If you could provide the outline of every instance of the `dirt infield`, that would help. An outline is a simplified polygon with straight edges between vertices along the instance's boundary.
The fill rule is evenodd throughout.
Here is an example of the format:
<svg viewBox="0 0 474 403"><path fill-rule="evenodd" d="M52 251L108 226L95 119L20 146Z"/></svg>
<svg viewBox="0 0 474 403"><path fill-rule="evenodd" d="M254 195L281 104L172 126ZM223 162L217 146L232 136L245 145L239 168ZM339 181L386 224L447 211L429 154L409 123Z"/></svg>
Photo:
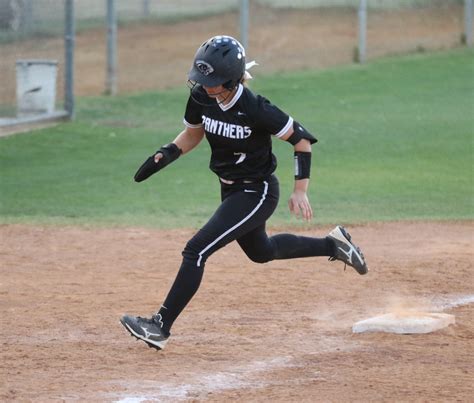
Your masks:
<svg viewBox="0 0 474 403"><path fill-rule="evenodd" d="M472 401L472 375L474 371L474 312L472 222L400 222L354 226L349 229L366 254L371 270L367 276L360 276L352 270L343 271L343 265L318 258L277 261L262 265L251 263L234 243L210 257L200 291L177 322L166 350L158 352L129 337L117 320L123 313L150 314L158 307L169 288L179 265L181 248L192 234L190 230L165 231L135 228L110 229L6 225L0 226L0 305L1 309L0 400L141 402L148 401L308 401ZM372 315L408 308L442 311L456 315L456 325L428 335L351 334L351 324ZM322 235L330 228L316 227L311 234Z"/></svg>

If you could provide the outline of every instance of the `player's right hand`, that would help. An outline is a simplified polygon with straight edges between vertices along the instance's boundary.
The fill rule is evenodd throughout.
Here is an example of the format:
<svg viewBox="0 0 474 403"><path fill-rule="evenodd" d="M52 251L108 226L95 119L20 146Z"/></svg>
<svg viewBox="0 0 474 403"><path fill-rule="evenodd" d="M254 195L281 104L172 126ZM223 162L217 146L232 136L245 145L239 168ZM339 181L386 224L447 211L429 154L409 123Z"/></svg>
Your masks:
<svg viewBox="0 0 474 403"><path fill-rule="evenodd" d="M173 143L171 143L161 147L157 152L149 157L142 165L135 174L134 179L136 182L140 182L146 179L152 175L165 167L169 164L177 159L181 154L182 150Z"/></svg>
<svg viewBox="0 0 474 403"><path fill-rule="evenodd" d="M154 158L154 162L157 163L158 163L163 156L163 154L159 152L155 154Z"/></svg>

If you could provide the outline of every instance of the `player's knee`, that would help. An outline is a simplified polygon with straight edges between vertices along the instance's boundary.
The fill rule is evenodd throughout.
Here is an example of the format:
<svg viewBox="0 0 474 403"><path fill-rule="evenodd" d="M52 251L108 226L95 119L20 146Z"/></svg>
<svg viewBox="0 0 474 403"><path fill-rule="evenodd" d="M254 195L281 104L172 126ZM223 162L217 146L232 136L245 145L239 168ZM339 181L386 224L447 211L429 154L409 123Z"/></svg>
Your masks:
<svg viewBox="0 0 474 403"><path fill-rule="evenodd" d="M256 257L252 257L251 259L253 262L261 264L266 263L272 260L271 258L264 256L258 256Z"/></svg>
<svg viewBox="0 0 474 403"><path fill-rule="evenodd" d="M270 261L274 258L267 253L247 253L248 258L253 261L253 262L262 264Z"/></svg>
<svg viewBox="0 0 474 403"><path fill-rule="evenodd" d="M194 238L187 242L185 247L182 252L182 255L185 260L198 266L203 267L207 259L208 255L202 253L202 246L199 241Z"/></svg>
<svg viewBox="0 0 474 403"><path fill-rule="evenodd" d="M182 252L182 255L185 259L190 260L197 260L199 257L199 251L197 246L193 240L191 239L192 240L188 241L185 247Z"/></svg>
<svg viewBox="0 0 474 403"><path fill-rule="evenodd" d="M268 242L260 242L256 244L250 243L240 245L249 259L256 263L266 263L275 259L276 248L273 240L269 237Z"/></svg>

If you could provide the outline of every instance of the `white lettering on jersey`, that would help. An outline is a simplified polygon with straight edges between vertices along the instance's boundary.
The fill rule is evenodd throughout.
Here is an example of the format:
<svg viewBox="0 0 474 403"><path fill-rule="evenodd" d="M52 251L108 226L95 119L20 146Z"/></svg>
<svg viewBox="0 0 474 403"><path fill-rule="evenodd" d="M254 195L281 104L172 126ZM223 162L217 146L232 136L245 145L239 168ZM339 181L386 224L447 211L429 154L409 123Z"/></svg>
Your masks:
<svg viewBox="0 0 474 403"><path fill-rule="evenodd" d="M239 155L239 157L237 161L236 160L235 164L238 164L244 161L246 157L246 153L240 152L234 152L234 155Z"/></svg>
<svg viewBox="0 0 474 403"><path fill-rule="evenodd" d="M209 129L213 132L215 132L217 130L218 122L219 121L213 120L210 124L211 129Z"/></svg>
<svg viewBox="0 0 474 403"><path fill-rule="evenodd" d="M224 124L223 136L226 137L230 137L230 126L232 126L228 124Z"/></svg>
<svg viewBox="0 0 474 403"><path fill-rule="evenodd" d="M244 139L250 136L252 131L250 127L233 124L224 122L207 117L203 114L202 121L206 132L207 132L228 138L235 139Z"/></svg>

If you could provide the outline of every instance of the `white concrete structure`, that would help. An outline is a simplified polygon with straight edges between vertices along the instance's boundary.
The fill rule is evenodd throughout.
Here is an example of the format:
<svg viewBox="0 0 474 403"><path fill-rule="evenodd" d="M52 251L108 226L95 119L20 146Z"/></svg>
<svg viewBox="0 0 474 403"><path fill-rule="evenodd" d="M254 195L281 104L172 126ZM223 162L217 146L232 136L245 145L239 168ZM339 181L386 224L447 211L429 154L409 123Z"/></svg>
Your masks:
<svg viewBox="0 0 474 403"><path fill-rule="evenodd" d="M54 112L55 108L56 94L57 62L49 60L18 60L16 63L16 74L17 84L16 88L17 106L17 116L19 117L43 114L50 114Z"/></svg>

